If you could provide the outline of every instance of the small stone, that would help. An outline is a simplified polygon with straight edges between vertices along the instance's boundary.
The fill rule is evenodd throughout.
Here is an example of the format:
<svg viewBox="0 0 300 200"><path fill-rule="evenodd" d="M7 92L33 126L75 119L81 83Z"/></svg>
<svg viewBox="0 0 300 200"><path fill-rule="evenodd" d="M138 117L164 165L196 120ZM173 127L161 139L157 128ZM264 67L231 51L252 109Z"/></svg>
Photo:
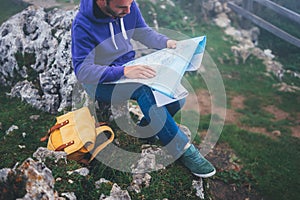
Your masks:
<svg viewBox="0 0 300 200"><path fill-rule="evenodd" d="M6 135L7 135L11 134L14 130L18 130L20 128L18 126L14 125L13 125L6 131Z"/></svg>
<svg viewBox="0 0 300 200"><path fill-rule="evenodd" d="M193 180L192 182L192 186L196 191L196 196L200 197L200 199L205 199L204 193L203 182L202 178L198 179L200 180Z"/></svg>
<svg viewBox="0 0 300 200"><path fill-rule="evenodd" d="M61 196L63 196L67 198L69 200L76 200L77 199L75 193L73 192L68 192L64 193L61 193Z"/></svg>
<svg viewBox="0 0 300 200"><path fill-rule="evenodd" d="M58 177L54 180L57 182L61 181L63 179L60 177Z"/></svg>
<svg viewBox="0 0 300 200"><path fill-rule="evenodd" d="M272 135L276 136L277 137L281 136L281 131L277 130L273 130L275 131L272 131Z"/></svg>
<svg viewBox="0 0 300 200"><path fill-rule="evenodd" d="M68 183L73 184L74 182L74 181L70 179L69 178Z"/></svg>
<svg viewBox="0 0 300 200"><path fill-rule="evenodd" d="M81 168L80 168L76 170L72 171L67 171L67 174L70 175L74 173L77 173L81 175L82 176L87 176L89 174L89 170L85 167Z"/></svg>
<svg viewBox="0 0 300 200"><path fill-rule="evenodd" d="M24 145L18 145L19 148L22 149L23 149L27 147Z"/></svg>
<svg viewBox="0 0 300 200"><path fill-rule="evenodd" d="M40 115L31 115L29 118L34 121L38 120L40 117Z"/></svg>

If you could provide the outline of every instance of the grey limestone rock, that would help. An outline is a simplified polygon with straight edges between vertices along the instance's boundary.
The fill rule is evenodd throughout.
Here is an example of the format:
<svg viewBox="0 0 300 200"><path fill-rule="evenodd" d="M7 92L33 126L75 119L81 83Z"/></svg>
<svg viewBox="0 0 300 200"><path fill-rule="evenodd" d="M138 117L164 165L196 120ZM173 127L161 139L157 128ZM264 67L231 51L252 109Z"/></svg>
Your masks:
<svg viewBox="0 0 300 200"><path fill-rule="evenodd" d="M72 67L70 45L71 47L71 27L72 21L78 9L68 10L54 9L46 12L42 7L31 6L13 16L1 25L0 30L1 37L0 42L0 83L12 88L10 95L18 97L37 108L51 113L55 113L66 107L71 105L73 85L77 83Z"/></svg>

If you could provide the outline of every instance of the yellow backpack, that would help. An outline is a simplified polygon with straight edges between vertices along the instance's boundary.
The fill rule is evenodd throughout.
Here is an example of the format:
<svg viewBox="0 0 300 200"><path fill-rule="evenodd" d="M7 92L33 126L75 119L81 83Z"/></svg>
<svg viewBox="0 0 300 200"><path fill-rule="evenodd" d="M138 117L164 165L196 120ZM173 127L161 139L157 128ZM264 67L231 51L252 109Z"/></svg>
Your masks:
<svg viewBox="0 0 300 200"><path fill-rule="evenodd" d="M65 151L67 154L67 158L83 163L87 164L91 162L101 150L105 148L108 144L112 142L114 138L114 133L112 129L105 123L96 123L94 117L90 113L88 107L83 107L77 110L69 112L56 118L57 121L55 125L50 128L46 136L40 139L44 141L48 140L47 148L54 151ZM99 135L105 132L110 133L110 137L104 142L96 147L95 146L96 140ZM88 161L85 157L86 153L91 153L91 156Z"/></svg>

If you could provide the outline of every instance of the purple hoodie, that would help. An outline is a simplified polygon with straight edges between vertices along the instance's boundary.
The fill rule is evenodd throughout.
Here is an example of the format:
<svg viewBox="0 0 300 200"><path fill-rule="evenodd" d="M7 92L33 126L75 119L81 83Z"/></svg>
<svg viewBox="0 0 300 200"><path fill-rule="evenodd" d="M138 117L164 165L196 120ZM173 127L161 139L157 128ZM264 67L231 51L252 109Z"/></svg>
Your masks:
<svg viewBox="0 0 300 200"><path fill-rule="evenodd" d="M97 17L93 14L95 10L100 12L100 9L96 8L95 0L81 0L80 9L73 22L72 27L72 59L75 73L79 82L90 84L95 84L118 80L124 75L124 64L134 59L135 53L129 39L132 39L138 41L150 48L161 49L166 47L167 37L156 32L149 27L145 22L141 14L139 9L134 1L131 6L129 14L122 18L112 18L101 13L103 17Z"/></svg>

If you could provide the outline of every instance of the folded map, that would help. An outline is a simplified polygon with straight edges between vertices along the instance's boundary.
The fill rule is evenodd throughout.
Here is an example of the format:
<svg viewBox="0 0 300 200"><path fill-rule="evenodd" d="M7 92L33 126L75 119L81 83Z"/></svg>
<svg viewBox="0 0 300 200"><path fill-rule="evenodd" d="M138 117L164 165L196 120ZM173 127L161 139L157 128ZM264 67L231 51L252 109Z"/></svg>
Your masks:
<svg viewBox="0 0 300 200"><path fill-rule="evenodd" d="M134 79L122 78L117 81L109 83L117 83L117 84L133 82L141 83L150 86L154 90L159 92L173 99L179 99L187 95L187 91L181 84L181 80L183 76L186 71L192 71L196 70L200 67L202 60L205 48L206 42L206 36L202 36L176 42L178 46L174 49L165 48L141 57L127 63L123 66L138 65L140 64L149 66L155 69L157 75L153 78L147 79Z"/></svg>

